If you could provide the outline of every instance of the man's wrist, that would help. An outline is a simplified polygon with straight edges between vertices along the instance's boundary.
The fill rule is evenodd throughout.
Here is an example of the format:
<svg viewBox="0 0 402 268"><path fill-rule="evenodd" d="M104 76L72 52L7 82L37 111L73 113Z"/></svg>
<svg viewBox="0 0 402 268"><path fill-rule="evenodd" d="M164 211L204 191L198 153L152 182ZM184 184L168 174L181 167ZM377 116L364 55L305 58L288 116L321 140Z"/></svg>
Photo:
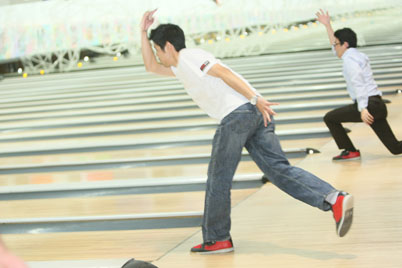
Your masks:
<svg viewBox="0 0 402 268"><path fill-rule="evenodd" d="M254 96L249 100L252 105L256 105L257 104L258 98L260 96L256 95Z"/></svg>

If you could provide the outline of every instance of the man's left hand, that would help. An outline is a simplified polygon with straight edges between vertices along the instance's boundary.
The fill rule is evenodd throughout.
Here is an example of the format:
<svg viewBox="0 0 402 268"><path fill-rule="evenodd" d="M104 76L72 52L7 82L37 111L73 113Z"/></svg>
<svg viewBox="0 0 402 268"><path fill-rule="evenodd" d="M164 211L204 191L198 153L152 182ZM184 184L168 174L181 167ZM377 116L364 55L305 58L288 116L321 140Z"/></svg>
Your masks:
<svg viewBox="0 0 402 268"><path fill-rule="evenodd" d="M374 122L374 118L369 112L366 108L361 111L361 118L363 122L369 125L370 125Z"/></svg>

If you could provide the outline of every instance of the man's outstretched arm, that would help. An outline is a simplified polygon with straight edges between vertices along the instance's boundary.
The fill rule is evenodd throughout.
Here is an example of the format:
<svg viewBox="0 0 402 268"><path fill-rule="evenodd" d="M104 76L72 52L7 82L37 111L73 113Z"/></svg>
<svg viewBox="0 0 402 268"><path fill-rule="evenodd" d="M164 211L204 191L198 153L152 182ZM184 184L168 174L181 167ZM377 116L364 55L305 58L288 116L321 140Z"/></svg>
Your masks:
<svg viewBox="0 0 402 268"><path fill-rule="evenodd" d="M217 63L218 64L213 65L207 73L212 76L220 78L229 86L250 100L250 99L257 94L241 79L236 75L229 69L222 65ZM269 121L271 123L271 116L276 114L271 107L273 105L278 105L278 103L273 103L268 101L261 97L258 97L256 106L263 116L264 120L264 125L267 126Z"/></svg>
<svg viewBox="0 0 402 268"><path fill-rule="evenodd" d="M332 46L335 42L335 40L334 31L331 25L330 18L328 11L326 12L324 12L321 8L316 14L317 18L317 22L318 21L326 27L327 32L330 43Z"/></svg>
<svg viewBox="0 0 402 268"><path fill-rule="evenodd" d="M165 67L158 63L155 56L148 38L147 32L150 26L153 24L154 20L153 15L156 11L156 9L152 11L148 11L144 13L140 26L141 38L141 47L143 59L145 67L148 72L152 72L160 75L173 76L175 75L170 68Z"/></svg>

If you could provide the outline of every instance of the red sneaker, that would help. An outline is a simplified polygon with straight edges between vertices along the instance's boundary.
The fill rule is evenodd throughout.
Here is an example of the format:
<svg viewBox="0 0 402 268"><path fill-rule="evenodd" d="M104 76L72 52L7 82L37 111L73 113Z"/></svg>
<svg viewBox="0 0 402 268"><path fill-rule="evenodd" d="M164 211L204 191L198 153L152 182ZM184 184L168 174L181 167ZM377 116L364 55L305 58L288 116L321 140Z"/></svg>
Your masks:
<svg viewBox="0 0 402 268"><path fill-rule="evenodd" d="M349 194L341 191L337 198L336 202L332 207L333 215L336 222L336 230L337 234L341 237L345 236L346 234L349 230L352 224L353 216L353 196Z"/></svg>
<svg viewBox="0 0 402 268"><path fill-rule="evenodd" d="M203 243L191 248L191 252L193 252L205 254L210 254L225 253L229 252L234 251L234 249L232 239L228 239L230 240L222 241L216 241Z"/></svg>
<svg viewBox="0 0 402 268"><path fill-rule="evenodd" d="M333 157L333 161L352 160L357 160L361 158L360 151L358 150L354 152L345 150L343 151L342 151L340 155Z"/></svg>

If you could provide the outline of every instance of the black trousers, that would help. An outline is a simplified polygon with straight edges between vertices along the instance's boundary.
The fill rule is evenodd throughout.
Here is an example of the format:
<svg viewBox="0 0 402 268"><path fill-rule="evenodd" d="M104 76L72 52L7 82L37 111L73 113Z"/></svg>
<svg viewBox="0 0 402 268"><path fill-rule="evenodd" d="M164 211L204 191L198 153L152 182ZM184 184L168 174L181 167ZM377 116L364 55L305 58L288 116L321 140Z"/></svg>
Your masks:
<svg viewBox="0 0 402 268"><path fill-rule="evenodd" d="M341 124L343 122L362 122L361 118L361 114L358 110L357 103L345 106L330 111L324 116L324 120L332 135L339 149L354 151L355 147ZM393 154L402 154L402 141L398 141L392 131L386 119L387 115L387 109L385 104L380 96L370 96L367 109L374 118L374 122L370 125L376 134L389 151Z"/></svg>

